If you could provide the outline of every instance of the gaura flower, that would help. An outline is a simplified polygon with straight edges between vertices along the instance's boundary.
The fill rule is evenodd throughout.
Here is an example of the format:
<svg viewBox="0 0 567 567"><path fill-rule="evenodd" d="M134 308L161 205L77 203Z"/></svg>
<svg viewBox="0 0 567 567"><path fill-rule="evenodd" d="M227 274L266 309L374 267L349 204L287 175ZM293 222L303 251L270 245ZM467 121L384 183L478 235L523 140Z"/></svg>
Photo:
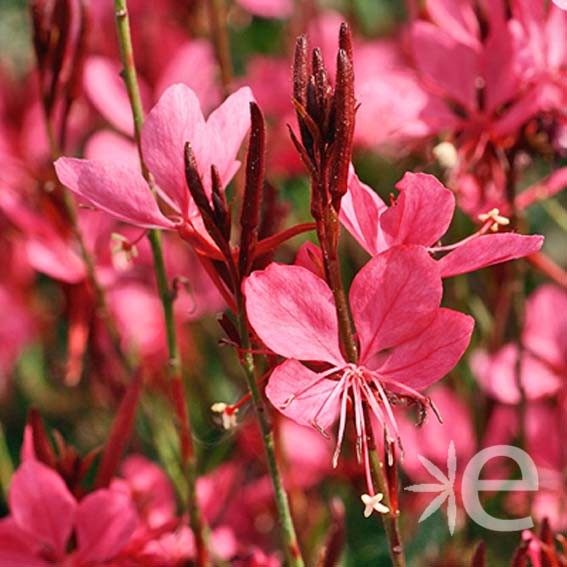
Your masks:
<svg viewBox="0 0 567 567"><path fill-rule="evenodd" d="M230 96L205 121L197 97L189 87L178 83L167 90L147 117L142 130L142 147L145 163L154 178L156 191L171 212L166 215L162 212L139 170L129 165L111 161L86 160L64 157L54 163L59 180L72 191L102 210L125 222L145 228L181 230L194 235L205 245L207 241L198 210L189 193L184 175L184 147L186 142L190 142L205 189L211 195L211 165L217 166L223 188L230 182L240 165L236 155L250 124L249 103L253 98L249 88L243 87Z"/></svg>
<svg viewBox="0 0 567 567"><path fill-rule="evenodd" d="M449 228L455 209L455 199L453 193L439 182L434 176L421 173L406 173L396 186L400 193L395 201L388 207L373 190L361 182L353 171L350 178L348 191L341 204L340 219L345 227L368 253L376 255L394 246L403 244L423 246L430 254L447 253L438 260L441 277L448 277L465 273L528 255L537 252L543 244L543 236L537 235L528 236L511 233L494 233L494 229L507 224L507 219L501 216L497 210L489 211L480 218L482 225L478 232L455 244L443 246L437 244Z"/></svg>
<svg viewBox="0 0 567 567"><path fill-rule="evenodd" d="M557 395L561 390L567 391L567 292L556 285L546 284L538 288L528 299L526 306L525 323L521 339L521 352L517 344L509 343L492 353L480 350L472 354L471 367L482 388L492 397L502 403L517 404L521 402L521 395L516 375L518 359L520 364L520 376L523 390L527 400L536 400Z"/></svg>
<svg viewBox="0 0 567 567"><path fill-rule="evenodd" d="M0 565L25 565L31 567L48 567L52 565L71 565L78 567L102 563L114 559L127 545L138 523L137 514L128 496L122 492L108 489L96 490L78 502L68 489L63 480L55 471L35 460L27 460L19 467L12 479L9 492L9 502L11 515L0 522ZM71 553L67 552L71 541L75 541L76 549Z"/></svg>
<svg viewBox="0 0 567 567"><path fill-rule="evenodd" d="M328 427L339 421L333 464L337 464L345 431L349 406L352 406L357 442L357 458L364 463L369 498L376 496L371 473L368 440L370 418L375 419L383 428L389 447L400 437L391 406L400 399L409 399L424 408L429 401L419 392L441 378L454 367L468 345L473 327L473 319L461 313L440 307L442 288L439 266L422 247L405 245L392 248L374 257L359 272L351 285L349 299L359 347L358 361L348 361L339 344L339 329L332 291L322 279L304 267L272 264L264 270L255 272L244 282L247 315L254 330L268 348L287 359L273 370L266 389L268 400L285 415L302 425L313 427L328 438Z"/></svg>

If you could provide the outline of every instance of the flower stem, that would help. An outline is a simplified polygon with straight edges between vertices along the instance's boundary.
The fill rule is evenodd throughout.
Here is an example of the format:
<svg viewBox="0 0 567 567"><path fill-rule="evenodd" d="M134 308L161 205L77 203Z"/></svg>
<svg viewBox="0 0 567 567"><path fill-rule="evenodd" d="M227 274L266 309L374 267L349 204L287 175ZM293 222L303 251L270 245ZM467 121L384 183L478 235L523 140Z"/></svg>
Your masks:
<svg viewBox="0 0 567 567"><path fill-rule="evenodd" d="M299 547L286 491L283 484L276 456L273 430L266 414L264 404L256 382L256 373L254 357L251 351L249 332L242 293L236 291L241 341L241 359L252 400L260 427L268 463L268 467L275 493L277 507L283 532L286 557L290 567L304 567L304 562Z"/></svg>
<svg viewBox="0 0 567 567"><path fill-rule="evenodd" d="M196 497L196 458L193 448L190 422L182 373L173 308L174 297L168 284L160 232L154 229L149 231L148 235L153 255L156 281L163 309L169 358L168 365L168 375L175 412L179 422L180 447L184 476L187 486L187 503L190 525L194 534L197 553L197 564L201 567L207 566L209 562L205 536L205 528ZM144 119L136 72L126 0L114 0L116 24L123 68L123 74L133 115L135 138L139 155L142 173L151 188L151 177L144 161L141 146L141 132Z"/></svg>
<svg viewBox="0 0 567 567"><path fill-rule="evenodd" d="M207 6L210 29L215 49L216 56L220 69L221 75L221 79L225 96L229 96L232 79L232 67L227 26L227 18L225 0L207 0Z"/></svg>
<svg viewBox="0 0 567 567"><path fill-rule="evenodd" d="M358 359L358 353L352 330L348 305L344 288L341 277L337 243L331 238L327 238L326 235L339 232L338 218L336 213L332 207L328 207L325 216L325 220L323 224L317 223L318 238L322 249L324 263L326 276L334 297L339 327L340 338L347 358L350 362L356 362Z"/></svg>
<svg viewBox="0 0 567 567"><path fill-rule="evenodd" d="M385 470L384 469L384 464L380 459L375 448L369 450L371 466L379 492L383 494L383 504L389 508L390 512L382 516L389 547L391 557L394 567L405 567L406 563L404 555L403 548L399 527L399 511L393 507L390 498L390 492Z"/></svg>

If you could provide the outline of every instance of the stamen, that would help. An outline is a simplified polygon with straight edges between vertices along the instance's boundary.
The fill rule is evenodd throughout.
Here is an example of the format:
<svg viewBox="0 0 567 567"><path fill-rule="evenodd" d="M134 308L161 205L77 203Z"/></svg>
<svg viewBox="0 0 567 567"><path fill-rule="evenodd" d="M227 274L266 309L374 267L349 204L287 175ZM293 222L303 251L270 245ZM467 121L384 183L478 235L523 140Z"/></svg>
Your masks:
<svg viewBox="0 0 567 567"><path fill-rule="evenodd" d="M437 418L439 423L443 425L444 421L443 418L439 410L431 398L428 397L427 399L430 407Z"/></svg>
<svg viewBox="0 0 567 567"><path fill-rule="evenodd" d="M223 402L217 402L211 405L211 410L213 413L220 414L222 421L222 425L225 430L231 430L237 426L237 420L238 406L231 406ZM240 404L243 403L241 399Z"/></svg>
<svg viewBox="0 0 567 567"><path fill-rule="evenodd" d="M493 232L497 231L500 225L505 226L510 225L510 219L501 215L498 208L494 208L487 213L478 215L478 218L481 222L486 223L490 220L490 228Z"/></svg>
<svg viewBox="0 0 567 567"><path fill-rule="evenodd" d="M398 441L400 438L399 429L398 431L397 423L392 411L391 405L387 397L380 381L373 372L369 374L375 386L376 387L384 405L388 419ZM388 433L388 428L386 428L386 432ZM395 440L390 438L392 442Z"/></svg>
<svg viewBox="0 0 567 567"><path fill-rule="evenodd" d="M364 422L364 413L360 391L360 380L355 380L352 384L354 402L355 418L355 427L357 439L356 440L357 462L361 464L362 458L362 447L364 442L363 438Z"/></svg>
<svg viewBox="0 0 567 567"><path fill-rule="evenodd" d="M330 437L326 431L317 423L317 419L331 399L335 396L336 393L341 391L344 386L345 379L348 379L349 375L346 371L337 383L337 384L326 397L322 404L317 411L314 417L312 418L311 423L325 438L330 439ZM330 374L332 370L328 370L325 374Z"/></svg>
<svg viewBox="0 0 567 567"><path fill-rule="evenodd" d="M498 231L499 226L505 226L510 224L510 220L506 217L500 215L498 209L493 209L487 213L479 215L478 217L483 224L478 231L460 241L450 245L442 246L435 246L427 248L428 252L432 253L447 252L454 250L459 247L472 240L487 233L489 230L494 232Z"/></svg>
<svg viewBox="0 0 567 567"><path fill-rule="evenodd" d="M346 426L347 403L348 399L348 377L347 379L347 383L342 392L339 426L337 440L337 442L333 456L332 463L333 468L337 467L340 454Z"/></svg>
<svg viewBox="0 0 567 567"><path fill-rule="evenodd" d="M311 425L324 437L329 440L332 438L330 436L314 419L310 421Z"/></svg>

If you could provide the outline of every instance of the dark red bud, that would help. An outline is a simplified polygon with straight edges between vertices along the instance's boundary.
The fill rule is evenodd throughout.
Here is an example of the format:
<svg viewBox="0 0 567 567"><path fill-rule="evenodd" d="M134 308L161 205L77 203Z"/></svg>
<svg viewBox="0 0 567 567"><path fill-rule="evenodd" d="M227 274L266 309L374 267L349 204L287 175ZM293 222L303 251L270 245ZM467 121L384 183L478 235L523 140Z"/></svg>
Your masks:
<svg viewBox="0 0 567 567"><path fill-rule="evenodd" d="M217 245L227 260L231 257L230 247L227 240L223 234L222 229L217 225L215 213L212 208L204 188L197 166L196 160L190 143L186 141L184 150L185 172L186 183L192 197L201 214L206 230Z"/></svg>
<svg viewBox="0 0 567 567"><path fill-rule="evenodd" d="M252 102L250 106L251 118L251 128L246 160L246 175L245 188L240 222L241 226L241 237L239 259L239 273L241 278L247 275L251 267L257 242L260 207L263 191L265 168L265 128L263 115L256 103Z"/></svg>
<svg viewBox="0 0 567 567"><path fill-rule="evenodd" d="M224 238L227 242L230 240L231 228L231 216L226 199L226 195L222 188L222 182L217 167L212 164L211 168L212 196L213 210L215 221L221 232Z"/></svg>
<svg viewBox="0 0 567 567"><path fill-rule="evenodd" d="M329 178L330 191L334 208L338 211L340 207L340 202L347 190L348 182L349 167L351 162L355 120L354 73L352 63L345 50L340 49L337 58L337 74L334 98L334 108L335 112L334 121L334 144Z"/></svg>

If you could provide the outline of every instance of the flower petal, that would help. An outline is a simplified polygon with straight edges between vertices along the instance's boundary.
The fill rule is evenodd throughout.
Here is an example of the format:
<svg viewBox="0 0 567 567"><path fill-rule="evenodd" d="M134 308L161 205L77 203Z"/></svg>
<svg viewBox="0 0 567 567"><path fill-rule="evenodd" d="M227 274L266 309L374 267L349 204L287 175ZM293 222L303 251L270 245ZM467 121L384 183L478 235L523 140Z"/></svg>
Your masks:
<svg viewBox="0 0 567 567"><path fill-rule="evenodd" d="M201 104L201 108L206 112L218 103L220 98L220 88L217 78L217 64L213 46L210 42L204 39L192 38L180 46L174 53L161 74L155 91L159 97L171 84L183 83L190 87L196 94Z"/></svg>
<svg viewBox="0 0 567 567"><path fill-rule="evenodd" d="M247 313L250 323L262 341L276 353L286 357L301 360L325 361L343 365L344 361L339 348L338 324L332 292L324 281L305 268L298 266L286 266L274 263L264 270L255 272L244 281Z"/></svg>
<svg viewBox="0 0 567 567"><path fill-rule="evenodd" d="M539 287L528 299L526 309L524 331L522 336L524 347L531 353L559 371L567 369L567 292L555 285L547 284Z"/></svg>
<svg viewBox="0 0 567 567"><path fill-rule="evenodd" d="M34 567L52 567L52 564L39 558L41 547L29 534L21 530L10 517L0 520L0 566L5 567L19 566Z"/></svg>
<svg viewBox="0 0 567 567"><path fill-rule="evenodd" d="M481 351L475 352L471 358L471 367L481 387L489 395L502 403L511 404L518 404L521 400L521 396L517 382L517 366L518 350L515 344L507 344L495 353L491 354ZM561 387L561 378L543 363L534 357L526 353L522 358L521 365L522 384L527 400L534 400L555 395Z"/></svg>
<svg viewBox="0 0 567 567"><path fill-rule="evenodd" d="M479 65L477 52L469 46L458 42L446 32L430 23L422 21L417 21L412 25L411 36L414 57L417 68L432 85L469 110L474 110L476 106L476 87L475 82L479 74ZM451 56L447 57L448 52Z"/></svg>
<svg viewBox="0 0 567 567"><path fill-rule="evenodd" d="M406 173L400 182L395 186L401 191L395 203L384 212L380 218L380 223L385 239L390 246L398 244L420 244L426 246L430 246L439 240L446 232L451 222L455 206L455 199L452 192L441 184L434 176L421 173Z"/></svg>
<svg viewBox="0 0 567 567"><path fill-rule="evenodd" d="M250 110L249 105L254 99L251 89L247 87L242 87L230 96L214 111L210 115L207 120L207 132L211 146L209 164L213 164L218 168L224 187L228 184L235 172L236 155L250 126Z"/></svg>
<svg viewBox="0 0 567 567"><path fill-rule="evenodd" d="M120 131L132 136L134 131L131 107L124 81L120 76L121 66L112 59L100 56L90 56L85 60L83 75L83 87L87 96L98 112L116 128ZM144 101L149 100L149 89L139 78L140 90Z"/></svg>
<svg viewBox="0 0 567 567"><path fill-rule="evenodd" d="M431 323L420 334L395 348L378 371L383 378L400 382L414 389L420 390L426 388L446 375L457 363L465 351L469 344L474 325L474 321L471 317L450 309L440 308Z"/></svg>
<svg viewBox="0 0 567 567"><path fill-rule="evenodd" d="M171 483L164 471L155 463L141 455L130 455L124 462L121 468L121 473L134 493L143 500L144 506L142 511L145 521L150 528L160 528L175 517L176 503Z"/></svg>
<svg viewBox="0 0 567 567"><path fill-rule="evenodd" d="M277 18L281 19L289 17L293 14L293 4L292 0L237 0L237 3L243 8L255 15L265 18Z"/></svg>
<svg viewBox="0 0 567 567"><path fill-rule="evenodd" d="M168 203L184 216L188 216L190 195L186 183L184 171L184 147L186 142L190 142L198 164L200 173L209 176L208 163L203 163L202 156L209 142L206 135L205 122L197 96L187 85L177 84L167 89L147 117L142 132L142 147L146 164L154 177Z"/></svg>
<svg viewBox="0 0 567 567"><path fill-rule="evenodd" d="M310 370L298 361L292 359L286 361L275 368L266 387L266 394L271 403L283 414L300 425L313 427L313 419L318 426L325 430L333 424L339 415L340 403L340 391L332 392L338 386L338 381L325 378L320 378L318 374Z"/></svg>
<svg viewBox="0 0 567 567"><path fill-rule="evenodd" d="M61 477L51 469L37 461L30 460L23 463L14 474L10 487L9 496L10 509L14 520L19 528L34 536L45 545L52 549L58 559L65 555L66 545L71 533L74 523L77 504Z"/></svg>
<svg viewBox="0 0 567 567"><path fill-rule="evenodd" d="M339 218L345 228L369 254L376 255L387 248L380 228L379 217L387 209L386 205L372 189L360 181L355 172L351 171L349 178L349 187L341 202Z"/></svg>
<svg viewBox="0 0 567 567"><path fill-rule="evenodd" d="M78 554L83 562L96 561L104 561L112 558L125 546L136 528L138 520L136 511L128 494L117 490L102 489L87 495L81 502L77 511L76 528L78 543Z"/></svg>
<svg viewBox="0 0 567 567"><path fill-rule="evenodd" d="M448 33L458 42L475 48L479 48L479 36L478 20L474 12L473 6L469 2L456 0L427 0L426 4L428 13L438 26L442 28L444 32Z"/></svg>
<svg viewBox="0 0 567 567"><path fill-rule="evenodd" d="M85 160L64 157L57 160L54 165L60 181L73 192L89 201L99 208L121 220L145 228L173 228L174 224L162 214L144 179L138 171L116 163Z"/></svg>
<svg viewBox="0 0 567 567"><path fill-rule="evenodd" d="M543 246L544 237L539 235L528 236L509 233L482 235L467 242L450 252L438 261L442 277L448 277L473 271L492 265L523 257L536 252Z"/></svg>
<svg viewBox="0 0 567 567"><path fill-rule="evenodd" d="M432 320L440 303L442 294L442 285L437 266L423 247L411 246L399 246L377 255L366 264L355 277L349 294L352 313L361 346L361 363L380 350L390 348L420 333Z"/></svg>

